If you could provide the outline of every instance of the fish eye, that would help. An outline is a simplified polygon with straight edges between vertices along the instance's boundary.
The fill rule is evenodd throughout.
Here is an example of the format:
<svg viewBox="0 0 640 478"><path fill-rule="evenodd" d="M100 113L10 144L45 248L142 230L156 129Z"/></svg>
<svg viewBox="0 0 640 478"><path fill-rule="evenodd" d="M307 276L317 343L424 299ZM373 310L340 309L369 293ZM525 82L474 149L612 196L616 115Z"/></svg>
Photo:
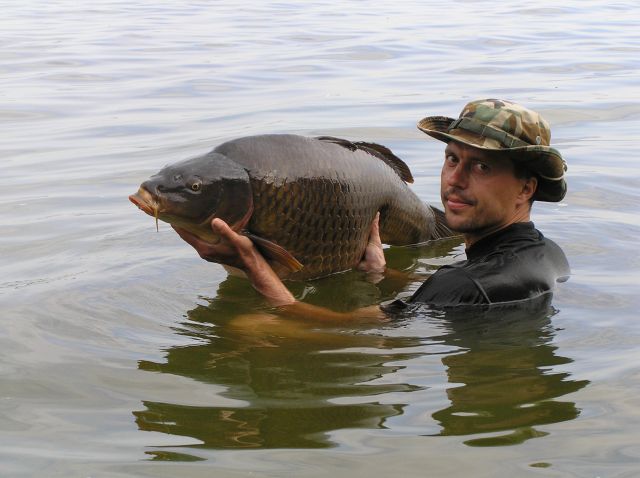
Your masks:
<svg viewBox="0 0 640 478"><path fill-rule="evenodd" d="M199 181L195 181L197 182L192 183L191 188L192 191L197 192L201 189L201 182Z"/></svg>

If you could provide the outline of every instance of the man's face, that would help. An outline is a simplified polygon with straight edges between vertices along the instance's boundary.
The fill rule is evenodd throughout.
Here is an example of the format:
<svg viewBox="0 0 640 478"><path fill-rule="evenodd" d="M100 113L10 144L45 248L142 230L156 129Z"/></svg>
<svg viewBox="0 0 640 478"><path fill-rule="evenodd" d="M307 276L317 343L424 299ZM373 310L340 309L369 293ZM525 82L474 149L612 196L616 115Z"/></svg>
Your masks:
<svg viewBox="0 0 640 478"><path fill-rule="evenodd" d="M511 160L489 152L452 141L446 147L445 158L441 174L441 198L444 206L447 222L452 229L463 234L468 245L489 234L503 228L512 223L529 220L529 208L528 200L535 190L535 179L528 180L517 178L514 173L514 166Z"/></svg>

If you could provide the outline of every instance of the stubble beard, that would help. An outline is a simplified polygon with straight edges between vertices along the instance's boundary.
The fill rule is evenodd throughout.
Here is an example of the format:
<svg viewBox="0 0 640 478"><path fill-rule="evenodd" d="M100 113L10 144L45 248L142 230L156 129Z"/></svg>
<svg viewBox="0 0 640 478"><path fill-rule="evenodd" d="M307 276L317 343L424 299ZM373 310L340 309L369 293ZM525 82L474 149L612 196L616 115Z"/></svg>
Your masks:
<svg viewBox="0 0 640 478"><path fill-rule="evenodd" d="M479 216L475 210L476 205L464 194L454 189L450 189L441 191L441 198L445 212L445 217L450 228L451 228L458 233L464 234L473 233L484 230L486 226L482 222L478 220ZM472 203L471 207L474 209L471 215L465 218L460 214L451 211L447 206L447 200L450 194L455 194L459 197Z"/></svg>
<svg viewBox="0 0 640 478"><path fill-rule="evenodd" d="M491 231L496 228L497 223L489 219L483 218L478 217L481 215L476 214L471 217L466 218L462 218L458 215L450 211L445 208L445 217L450 227L456 232L461 234L479 236L483 236L486 232Z"/></svg>

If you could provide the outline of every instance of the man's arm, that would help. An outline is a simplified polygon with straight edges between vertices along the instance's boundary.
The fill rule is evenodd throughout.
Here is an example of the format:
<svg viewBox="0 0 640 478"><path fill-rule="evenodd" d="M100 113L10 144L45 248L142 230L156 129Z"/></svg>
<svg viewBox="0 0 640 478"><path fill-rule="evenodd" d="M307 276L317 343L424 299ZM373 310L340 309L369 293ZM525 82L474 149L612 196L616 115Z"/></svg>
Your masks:
<svg viewBox="0 0 640 478"><path fill-rule="evenodd" d="M278 307L294 303L295 299L264 258L255 247L250 239L233 231L225 222L217 218L211 221L212 230L222 238L218 244L211 244L204 241L184 230L179 228L174 228L181 238L194 247L200 256L206 260L219 263L238 268L244 271L254 288L266 298L271 305Z"/></svg>
<svg viewBox="0 0 640 478"><path fill-rule="evenodd" d="M233 231L223 220L217 218L212 220L211 226L214 232L222 238L218 244L211 244L203 241L192 234L180 228L174 228L181 238L194 247L202 259L238 268L244 271L252 285L273 306L279 308L283 315L299 318L309 318L325 321L364 321L385 319L385 315L377 305L345 313L335 312L328 309L296 301L294 297L253 244L250 239ZM386 264L379 234L379 213L372 223L371 236L361 263L358 268L368 273L380 274L384 272Z"/></svg>

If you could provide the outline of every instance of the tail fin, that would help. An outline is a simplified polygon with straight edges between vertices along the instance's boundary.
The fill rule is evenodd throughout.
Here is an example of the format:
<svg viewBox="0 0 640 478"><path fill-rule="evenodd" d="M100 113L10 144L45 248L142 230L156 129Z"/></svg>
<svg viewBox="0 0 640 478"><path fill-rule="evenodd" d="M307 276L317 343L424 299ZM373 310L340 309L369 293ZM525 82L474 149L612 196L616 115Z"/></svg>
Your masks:
<svg viewBox="0 0 640 478"><path fill-rule="evenodd" d="M440 239L459 235L459 234L450 229L446 222L445 213L441 210L432 206L428 206L432 211L434 215L433 239Z"/></svg>

